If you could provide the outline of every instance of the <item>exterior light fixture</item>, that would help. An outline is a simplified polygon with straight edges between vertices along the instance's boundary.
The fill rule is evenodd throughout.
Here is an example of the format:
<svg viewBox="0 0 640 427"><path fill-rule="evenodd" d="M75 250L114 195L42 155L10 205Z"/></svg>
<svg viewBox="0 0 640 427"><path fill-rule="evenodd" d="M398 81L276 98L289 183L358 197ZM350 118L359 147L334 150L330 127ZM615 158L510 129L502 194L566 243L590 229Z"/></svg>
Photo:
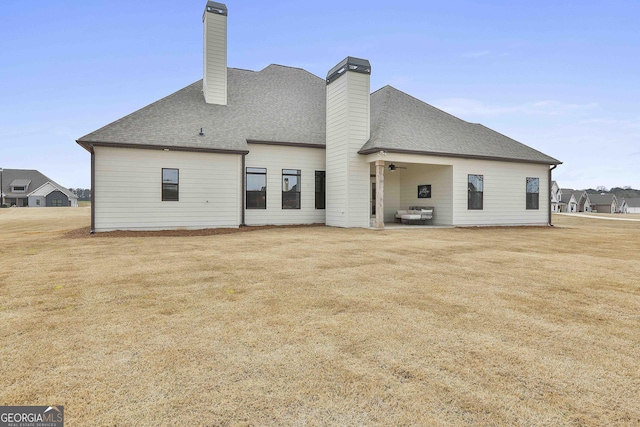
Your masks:
<svg viewBox="0 0 640 427"><path fill-rule="evenodd" d="M204 128L201 128L199 134L199 136L204 136L203 129Z"/></svg>

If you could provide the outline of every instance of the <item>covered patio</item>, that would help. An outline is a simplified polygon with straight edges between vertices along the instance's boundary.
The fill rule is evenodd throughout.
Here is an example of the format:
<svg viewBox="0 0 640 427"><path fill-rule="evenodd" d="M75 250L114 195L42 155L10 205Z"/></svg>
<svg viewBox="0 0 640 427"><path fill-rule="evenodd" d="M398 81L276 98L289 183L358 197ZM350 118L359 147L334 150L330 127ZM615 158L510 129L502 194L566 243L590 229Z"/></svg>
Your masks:
<svg viewBox="0 0 640 427"><path fill-rule="evenodd" d="M408 227L406 228L445 226L453 226L453 166L449 164L442 164L434 163L433 157L428 157L403 154L387 154L383 151L371 156L375 158L370 160L370 203L371 225L376 229ZM433 217L428 221L404 221L400 224L396 219L396 212L403 210L407 210L412 207L425 207L429 209L433 208Z"/></svg>

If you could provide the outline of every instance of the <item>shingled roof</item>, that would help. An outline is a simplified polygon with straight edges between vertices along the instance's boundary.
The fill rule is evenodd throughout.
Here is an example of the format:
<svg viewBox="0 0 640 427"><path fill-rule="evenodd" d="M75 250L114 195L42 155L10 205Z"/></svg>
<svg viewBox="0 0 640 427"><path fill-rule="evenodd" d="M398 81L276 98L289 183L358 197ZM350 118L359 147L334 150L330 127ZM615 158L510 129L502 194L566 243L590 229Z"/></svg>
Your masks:
<svg viewBox="0 0 640 427"><path fill-rule="evenodd" d="M247 140L315 144L325 145L325 80L301 69L276 65L271 65L258 72L228 68L228 105L206 104L202 92L202 79L185 88L77 140L79 144L86 148L93 143L103 145L177 148L207 151L248 152ZM201 127L204 135L199 135Z"/></svg>
<svg viewBox="0 0 640 427"><path fill-rule="evenodd" d="M299 68L271 65L258 72L228 68L228 105L205 104L202 92L202 80L195 83L77 140L88 151L91 144L151 148L170 148L186 150L247 153L248 149L247 141L306 144L324 147L326 142L325 127L326 118L325 80ZM468 123L392 87L386 86L371 95L371 137L359 152L364 155L382 150L432 155L556 164L562 163L540 152L479 124ZM199 135L201 127L204 135Z"/></svg>
<svg viewBox="0 0 640 427"><path fill-rule="evenodd" d="M365 144L360 152L364 154L382 150L392 152L409 152L443 156L466 157L530 162L548 164L557 164L561 162L527 146L479 124L470 123L453 116L390 86L385 86L371 95L371 104L372 130L370 140Z"/></svg>
<svg viewBox="0 0 640 427"><path fill-rule="evenodd" d="M26 198L30 193L39 188L48 182L55 186L69 198L77 198L77 196L67 189L36 170L20 169L3 169L2 174L2 193L7 197L11 198L15 197L22 198ZM11 186L26 186L26 192L15 193L11 191Z"/></svg>

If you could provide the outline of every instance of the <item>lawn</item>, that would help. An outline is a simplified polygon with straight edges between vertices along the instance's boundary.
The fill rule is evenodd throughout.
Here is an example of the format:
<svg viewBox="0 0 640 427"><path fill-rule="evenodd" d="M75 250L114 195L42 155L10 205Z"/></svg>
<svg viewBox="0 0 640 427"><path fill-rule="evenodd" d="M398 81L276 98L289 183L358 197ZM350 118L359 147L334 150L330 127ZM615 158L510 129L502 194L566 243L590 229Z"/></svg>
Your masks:
<svg viewBox="0 0 640 427"><path fill-rule="evenodd" d="M89 208L0 209L0 335L0 405L65 405L66 426L353 426L428 425L631 426L640 425L640 223L557 216L556 227L369 230L320 227L262 229L244 233L181 236L143 235L88 235Z"/></svg>

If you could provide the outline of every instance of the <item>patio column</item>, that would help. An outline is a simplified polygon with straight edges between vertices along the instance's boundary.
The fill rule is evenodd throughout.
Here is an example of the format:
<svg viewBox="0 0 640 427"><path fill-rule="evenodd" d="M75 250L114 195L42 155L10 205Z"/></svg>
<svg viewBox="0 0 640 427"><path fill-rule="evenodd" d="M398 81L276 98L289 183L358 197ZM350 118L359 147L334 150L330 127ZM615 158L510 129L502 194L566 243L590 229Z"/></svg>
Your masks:
<svg viewBox="0 0 640 427"><path fill-rule="evenodd" d="M384 174L385 164L384 160L375 160L376 170L376 206L375 229L384 229Z"/></svg>

